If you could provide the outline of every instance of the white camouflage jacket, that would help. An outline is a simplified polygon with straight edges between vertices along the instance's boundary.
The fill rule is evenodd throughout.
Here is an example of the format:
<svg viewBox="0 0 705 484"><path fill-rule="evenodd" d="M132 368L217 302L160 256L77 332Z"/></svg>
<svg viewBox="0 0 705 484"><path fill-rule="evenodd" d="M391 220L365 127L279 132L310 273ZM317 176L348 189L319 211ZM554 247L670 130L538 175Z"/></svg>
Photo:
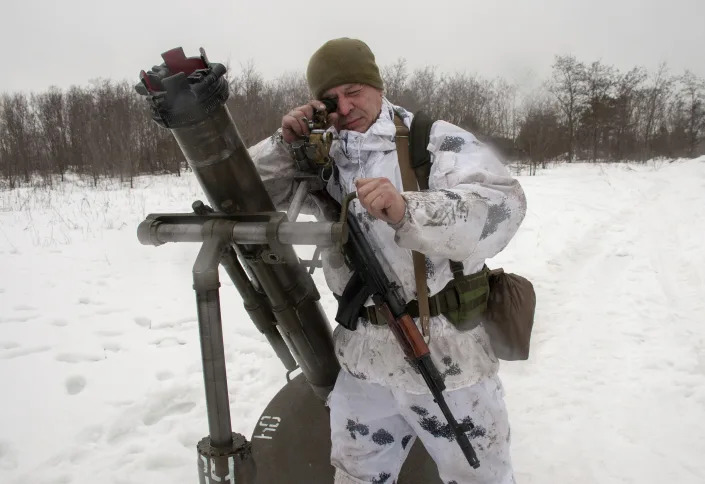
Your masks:
<svg viewBox="0 0 705 484"><path fill-rule="evenodd" d="M470 133L445 121L436 121L431 128L429 148L432 164L427 192L402 192L407 204L407 211L402 221L395 227L373 218L355 200L352 207L389 277L399 283L407 301L414 299L416 292L411 250L425 253L429 296L437 293L453 278L448 260L463 261L465 275L479 271L487 258L493 257L505 247L516 232L525 214L526 200L520 185L491 151ZM396 153L394 115L395 110L409 128L413 114L383 99L381 115L366 133L342 130L330 152L339 170L339 183L332 177L327 186L329 193L340 201L345 194L355 190L354 181L359 178L386 177L401 191L402 182ZM398 344L386 326L374 326L362 318L355 332L338 326L334 332L336 353L343 368L356 377L378 384L401 387L412 393L428 393L423 379L405 360ZM450 390L473 384L496 373L498 364L483 326L464 332L459 331L442 315L431 318L429 347L434 361ZM285 209L293 196L295 167L281 136L275 135L250 148L250 153L277 208ZM336 294L341 294L350 276L348 268L332 269L323 254L323 269L329 288ZM313 200L309 200L302 210L318 216L320 212Z"/></svg>

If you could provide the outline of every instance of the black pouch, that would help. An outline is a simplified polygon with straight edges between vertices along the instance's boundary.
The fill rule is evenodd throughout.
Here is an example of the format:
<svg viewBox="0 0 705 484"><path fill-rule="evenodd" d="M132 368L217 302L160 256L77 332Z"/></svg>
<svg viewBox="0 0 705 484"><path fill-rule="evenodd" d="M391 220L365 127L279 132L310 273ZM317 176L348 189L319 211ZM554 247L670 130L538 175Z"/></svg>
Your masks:
<svg viewBox="0 0 705 484"><path fill-rule="evenodd" d="M502 268L489 271L488 277L490 290L487 304L485 328L496 356L501 359L511 361L528 359L529 355L531 333L534 322L534 317L536 302L536 296L532 283L522 276L510 273L505 273Z"/></svg>

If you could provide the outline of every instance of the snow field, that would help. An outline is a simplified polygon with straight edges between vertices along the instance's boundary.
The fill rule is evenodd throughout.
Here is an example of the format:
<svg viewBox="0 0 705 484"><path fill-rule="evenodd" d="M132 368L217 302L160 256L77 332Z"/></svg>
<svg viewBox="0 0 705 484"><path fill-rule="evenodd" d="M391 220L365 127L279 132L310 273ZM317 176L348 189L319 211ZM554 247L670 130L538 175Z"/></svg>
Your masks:
<svg viewBox="0 0 705 484"><path fill-rule="evenodd" d="M640 165L562 165L520 179L527 194L529 209L521 230L504 252L488 263L532 279L539 301L530 361L501 364L512 428L514 464L518 483L705 483L705 300L705 159ZM120 484L143 482L196 482L196 442L208 433L191 269L199 247L195 244L169 244L156 248L139 245L135 229L148 213L189 211L192 200L204 198L192 174L138 178L132 191L116 182L100 182L96 189L76 178L51 190L24 188L0 193L0 483L80 484L99 481ZM284 368L246 315L235 289L223 272L221 295L233 430L249 436L263 408L284 383ZM318 270L314 276L332 322L336 306Z"/></svg>

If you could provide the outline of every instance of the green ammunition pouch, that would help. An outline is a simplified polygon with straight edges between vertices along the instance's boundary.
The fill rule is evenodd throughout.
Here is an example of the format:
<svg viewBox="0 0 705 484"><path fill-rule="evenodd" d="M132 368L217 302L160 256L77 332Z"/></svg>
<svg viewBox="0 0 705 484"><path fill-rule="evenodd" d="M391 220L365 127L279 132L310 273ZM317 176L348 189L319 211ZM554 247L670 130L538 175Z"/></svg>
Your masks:
<svg viewBox="0 0 705 484"><path fill-rule="evenodd" d="M489 269L485 266L481 271L465 276L457 276L447 284L445 288L430 298L430 304L440 308L439 312L444 314L448 320L460 330L471 330L481 322L481 317L486 310L490 291L488 277Z"/></svg>
<svg viewBox="0 0 705 484"><path fill-rule="evenodd" d="M481 317L486 310L489 296L489 288L488 277L489 269L485 266L482 271L470 275L457 277L452 280L440 291L429 299L430 316L433 317L443 313L459 330L467 330L472 329L482 321ZM374 306L361 307L359 315L376 325L386 325L385 319L378 314ZM419 317L418 301L413 300L406 305L406 312L413 318Z"/></svg>

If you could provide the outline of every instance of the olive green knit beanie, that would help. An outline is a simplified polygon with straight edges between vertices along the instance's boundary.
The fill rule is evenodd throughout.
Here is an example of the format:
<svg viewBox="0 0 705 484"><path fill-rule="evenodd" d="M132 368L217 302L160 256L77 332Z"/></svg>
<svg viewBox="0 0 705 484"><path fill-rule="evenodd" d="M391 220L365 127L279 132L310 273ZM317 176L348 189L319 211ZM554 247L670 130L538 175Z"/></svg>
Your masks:
<svg viewBox="0 0 705 484"><path fill-rule="evenodd" d="M347 38L340 38L328 41L314 53L309 62L307 70L307 79L311 93L316 99L320 99L324 92L333 87L344 84L355 83L366 84L383 90L383 82L376 64L374 55L366 44L360 40Z"/></svg>

